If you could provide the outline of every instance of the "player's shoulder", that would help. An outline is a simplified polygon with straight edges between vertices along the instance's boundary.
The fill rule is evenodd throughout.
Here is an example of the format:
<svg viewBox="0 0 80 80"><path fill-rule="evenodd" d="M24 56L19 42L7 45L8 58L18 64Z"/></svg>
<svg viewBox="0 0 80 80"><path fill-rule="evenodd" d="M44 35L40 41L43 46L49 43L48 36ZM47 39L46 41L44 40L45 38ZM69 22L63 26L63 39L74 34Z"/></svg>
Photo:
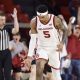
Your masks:
<svg viewBox="0 0 80 80"><path fill-rule="evenodd" d="M35 23L37 18L37 16L36 16L32 18L30 22L31 23Z"/></svg>
<svg viewBox="0 0 80 80"><path fill-rule="evenodd" d="M55 26L57 24L61 24L62 20L57 16L55 16L54 19Z"/></svg>
<svg viewBox="0 0 80 80"><path fill-rule="evenodd" d="M48 15L55 16L57 15L50 13L48 13L48 14Z"/></svg>
<svg viewBox="0 0 80 80"><path fill-rule="evenodd" d="M55 21L60 21L61 19L57 16L53 14L48 14L52 16Z"/></svg>
<svg viewBox="0 0 80 80"><path fill-rule="evenodd" d="M61 19L57 16L55 16L55 20L60 21Z"/></svg>
<svg viewBox="0 0 80 80"><path fill-rule="evenodd" d="M35 17L31 19L30 24L31 27L36 27L37 21L37 16L35 16Z"/></svg>

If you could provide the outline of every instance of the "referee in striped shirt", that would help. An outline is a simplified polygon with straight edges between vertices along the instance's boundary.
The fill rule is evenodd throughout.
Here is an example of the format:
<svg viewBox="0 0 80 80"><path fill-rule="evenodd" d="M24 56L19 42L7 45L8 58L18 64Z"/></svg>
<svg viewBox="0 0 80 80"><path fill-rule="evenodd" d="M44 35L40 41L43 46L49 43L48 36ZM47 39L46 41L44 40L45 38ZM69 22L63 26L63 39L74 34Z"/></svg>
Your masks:
<svg viewBox="0 0 80 80"><path fill-rule="evenodd" d="M17 16L17 12L16 8L14 8L12 16L14 20L14 27L12 29L8 28L9 27L5 25L6 23L6 19L5 15L1 10L0 13L0 80L11 80L11 68L12 64L11 59L11 54L9 50L9 36L12 31L12 34L14 34L18 32L19 32L19 26Z"/></svg>

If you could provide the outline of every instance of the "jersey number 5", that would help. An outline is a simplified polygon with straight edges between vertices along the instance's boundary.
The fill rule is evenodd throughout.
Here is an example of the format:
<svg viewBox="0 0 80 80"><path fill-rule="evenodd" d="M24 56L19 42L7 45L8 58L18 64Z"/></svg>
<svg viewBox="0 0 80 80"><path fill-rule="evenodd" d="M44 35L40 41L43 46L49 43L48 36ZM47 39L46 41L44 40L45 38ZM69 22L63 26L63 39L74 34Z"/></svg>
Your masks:
<svg viewBox="0 0 80 80"><path fill-rule="evenodd" d="M50 34L49 31L43 31L44 37L46 38L50 38Z"/></svg>

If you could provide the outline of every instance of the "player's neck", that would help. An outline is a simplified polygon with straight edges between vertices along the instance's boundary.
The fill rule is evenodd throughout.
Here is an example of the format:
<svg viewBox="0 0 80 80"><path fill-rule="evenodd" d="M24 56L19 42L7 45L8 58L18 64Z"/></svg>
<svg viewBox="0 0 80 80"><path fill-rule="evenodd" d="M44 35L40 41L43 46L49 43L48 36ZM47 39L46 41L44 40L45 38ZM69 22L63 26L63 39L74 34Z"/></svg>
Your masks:
<svg viewBox="0 0 80 80"><path fill-rule="evenodd" d="M44 21L41 21L41 24L42 22L45 26L50 20L50 14L48 14L48 17L47 15Z"/></svg>

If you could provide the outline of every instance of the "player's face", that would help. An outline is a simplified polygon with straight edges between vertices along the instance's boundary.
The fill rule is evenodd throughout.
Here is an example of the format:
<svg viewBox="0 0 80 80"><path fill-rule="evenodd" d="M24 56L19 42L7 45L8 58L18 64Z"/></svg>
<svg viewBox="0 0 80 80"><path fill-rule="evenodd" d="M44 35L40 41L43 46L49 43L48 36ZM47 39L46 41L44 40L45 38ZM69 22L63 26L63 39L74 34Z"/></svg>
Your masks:
<svg viewBox="0 0 80 80"><path fill-rule="evenodd" d="M4 25L6 21L6 20L5 16L0 16L0 27L4 26Z"/></svg>
<svg viewBox="0 0 80 80"><path fill-rule="evenodd" d="M38 16L40 20L41 21L45 21L47 18L48 14L43 16Z"/></svg>

